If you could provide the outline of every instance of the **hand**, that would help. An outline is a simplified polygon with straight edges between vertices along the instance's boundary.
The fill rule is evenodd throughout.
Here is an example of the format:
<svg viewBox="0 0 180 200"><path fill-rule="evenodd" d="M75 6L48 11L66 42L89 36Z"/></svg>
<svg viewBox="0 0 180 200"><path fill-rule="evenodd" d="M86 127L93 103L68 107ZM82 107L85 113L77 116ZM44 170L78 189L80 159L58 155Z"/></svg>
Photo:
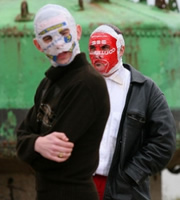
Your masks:
<svg viewBox="0 0 180 200"><path fill-rule="evenodd" d="M39 153L44 157L50 160L52 160L56 162L63 162L67 160L71 155L74 145L71 141L70 143L69 140L65 134L60 132L53 132L45 136L41 136L36 139L34 149L35 147L35 151Z"/></svg>

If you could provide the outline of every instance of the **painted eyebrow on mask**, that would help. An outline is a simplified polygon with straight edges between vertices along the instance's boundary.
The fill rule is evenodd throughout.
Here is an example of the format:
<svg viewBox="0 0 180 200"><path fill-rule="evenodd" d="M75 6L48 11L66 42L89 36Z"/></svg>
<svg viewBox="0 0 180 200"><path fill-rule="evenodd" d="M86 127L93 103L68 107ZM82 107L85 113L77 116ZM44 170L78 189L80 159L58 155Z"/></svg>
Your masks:
<svg viewBox="0 0 180 200"><path fill-rule="evenodd" d="M43 35L49 32L49 31L56 30L54 29L60 28L66 25L66 22L62 22L62 23L54 25L45 29L39 33L39 35Z"/></svg>

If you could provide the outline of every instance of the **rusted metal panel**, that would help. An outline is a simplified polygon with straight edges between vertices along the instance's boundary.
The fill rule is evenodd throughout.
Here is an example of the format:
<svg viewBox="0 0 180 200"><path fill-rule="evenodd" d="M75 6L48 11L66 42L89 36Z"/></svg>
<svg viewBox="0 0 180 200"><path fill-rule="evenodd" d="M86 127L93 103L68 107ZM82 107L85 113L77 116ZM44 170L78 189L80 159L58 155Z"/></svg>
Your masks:
<svg viewBox="0 0 180 200"><path fill-rule="evenodd" d="M131 64L146 75L152 78L159 86L164 93L172 110L175 110L178 114L180 111L180 95L179 91L180 83L180 63L178 57L180 54L180 14L152 7L142 4L137 4L133 2L124 0L111 0L110 3L83 1L83 9L80 8L77 0L66 1L60 0L41 0L37 1L33 0L26 1L29 5L23 10L25 1L19 2L19 0L2 0L0 3L0 16L2 20L0 26L0 67L1 71L0 78L0 105L1 113L5 113L0 115L0 139L7 142L11 136L15 142L15 125L19 121L19 117L14 111L22 111L27 109L33 105L33 97L37 86L44 75L44 71L49 67L49 61L41 52L37 51L32 42L34 36L33 23L32 18L39 8L48 3L53 3L60 4L68 8L78 23L82 26L83 32L80 42L81 50L88 54L88 44L89 36L94 29L99 25L105 23L111 23L119 27L124 34L126 45L125 54L122 60ZM22 19L20 22L16 20L20 13ZM178 125L180 118L175 117ZM178 127L178 135L180 131Z"/></svg>
<svg viewBox="0 0 180 200"><path fill-rule="evenodd" d="M0 109L0 159L3 158L15 158L16 156L16 148L15 150L16 140L15 131L17 127L21 122L27 112L27 110L23 109Z"/></svg>

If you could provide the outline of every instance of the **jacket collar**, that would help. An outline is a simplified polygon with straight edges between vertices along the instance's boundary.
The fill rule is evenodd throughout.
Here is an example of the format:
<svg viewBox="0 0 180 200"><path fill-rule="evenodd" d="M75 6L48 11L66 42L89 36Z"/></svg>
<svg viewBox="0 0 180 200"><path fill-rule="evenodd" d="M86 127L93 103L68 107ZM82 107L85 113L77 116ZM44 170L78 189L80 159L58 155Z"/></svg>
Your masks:
<svg viewBox="0 0 180 200"><path fill-rule="evenodd" d="M131 72L131 84L132 82L143 83L147 80L145 76L135 69L135 68L128 64L123 64L123 66Z"/></svg>

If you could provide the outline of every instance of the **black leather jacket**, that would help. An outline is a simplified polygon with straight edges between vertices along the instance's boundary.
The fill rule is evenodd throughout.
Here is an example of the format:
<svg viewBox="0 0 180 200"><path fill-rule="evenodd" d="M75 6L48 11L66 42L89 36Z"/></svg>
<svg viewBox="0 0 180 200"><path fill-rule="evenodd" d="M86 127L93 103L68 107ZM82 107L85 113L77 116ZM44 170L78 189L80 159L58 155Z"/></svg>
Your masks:
<svg viewBox="0 0 180 200"><path fill-rule="evenodd" d="M105 190L104 200L150 200L149 183L149 176L155 174L163 169L167 164L171 158L176 148L175 137L176 133L174 119L163 94L154 82L134 69L131 65L124 64L124 67L131 71L131 80L125 106L122 117L118 134L116 146Z"/></svg>

